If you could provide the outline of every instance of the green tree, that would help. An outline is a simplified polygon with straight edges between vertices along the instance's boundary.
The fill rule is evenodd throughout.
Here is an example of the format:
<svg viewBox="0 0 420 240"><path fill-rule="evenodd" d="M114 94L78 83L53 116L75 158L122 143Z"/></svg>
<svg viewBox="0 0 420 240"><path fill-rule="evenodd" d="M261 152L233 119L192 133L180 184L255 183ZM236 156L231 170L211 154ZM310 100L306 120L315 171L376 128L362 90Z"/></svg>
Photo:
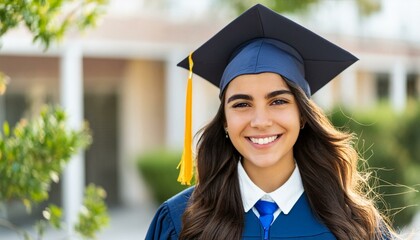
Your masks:
<svg viewBox="0 0 420 240"><path fill-rule="evenodd" d="M12 130L7 123L3 123L3 134L0 133L0 217L5 210L7 202L16 201L21 201L29 214L33 206L48 200L50 187L53 182L58 182L60 174L72 155L85 148L91 143L91 136L87 124L81 130L72 130L67 128L65 112L58 107L46 107L41 112L39 117L30 120L22 119ZM23 26L32 34L34 43L39 43L46 49L54 42L61 40L67 32L74 28L81 30L94 26L99 18L104 12L107 0L0 0L0 43L4 35L12 29ZM104 201L106 194L102 188L90 185L86 189L82 208L77 222L74 227L76 233L84 239L94 238L96 232L106 225L109 220L106 206ZM36 239L42 239L48 223L55 228L61 229L62 210L58 206L50 205L43 211L43 218L35 224L36 234ZM0 226L12 229L26 240L34 239L29 233L24 231L6 219L0 218ZM0 95L5 93L6 87L10 80L8 76L0 71Z"/></svg>
<svg viewBox="0 0 420 240"><path fill-rule="evenodd" d="M33 36L33 41L41 43L46 49L50 46L51 42L62 39L66 32L73 27L83 30L89 27L95 26L100 15L104 13L104 8L108 0L0 0L0 38L10 30L23 25L28 29Z"/></svg>
<svg viewBox="0 0 420 240"><path fill-rule="evenodd" d="M87 147L91 142L91 136L87 124L81 130L69 130L66 125L66 116L63 110L58 107L51 107L45 106L39 117L29 120L23 119L11 130L7 123L3 123L3 134L0 134L0 206L4 205L0 210L0 214L7 202L19 200L26 208L29 214L33 206L47 200L49 196L48 192L52 183L58 181L64 167L75 153ZM86 190L83 209L79 215L79 219L75 226L75 231L85 238L94 238L96 232L108 223L107 209L104 200L106 194L103 189L90 185ZM62 213L60 208L53 204L43 211L44 220L37 221L35 227L39 240L43 235L48 221L54 227L60 229ZM0 225L15 230L27 239L32 239L29 234L21 230L5 219L0 219Z"/></svg>
<svg viewBox="0 0 420 240"><path fill-rule="evenodd" d="M349 112L340 110L336 110L331 113L330 117L334 125L346 131L352 132L358 136L358 140L355 144L361 159L359 169L368 176L370 186L373 191L367 191L375 201L376 205L385 215L390 217L393 223L395 228L399 229L409 224L418 210L419 190L418 184L419 180L418 174L419 166L416 162L417 158L409 153L419 146L418 135L414 136L412 132L419 132L418 122L420 114L418 114L419 102L412 109L407 111L402 114L396 114L389 105L379 106L366 112L355 111Z"/></svg>

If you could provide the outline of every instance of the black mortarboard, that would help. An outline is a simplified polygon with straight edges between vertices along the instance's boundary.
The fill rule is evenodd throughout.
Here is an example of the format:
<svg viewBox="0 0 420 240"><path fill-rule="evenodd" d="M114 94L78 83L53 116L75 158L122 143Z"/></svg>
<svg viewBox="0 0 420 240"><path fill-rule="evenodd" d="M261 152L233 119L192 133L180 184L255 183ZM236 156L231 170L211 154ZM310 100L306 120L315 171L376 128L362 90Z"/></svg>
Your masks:
<svg viewBox="0 0 420 240"><path fill-rule="evenodd" d="M342 71L358 60L355 56L298 24L261 5L257 4L242 14L192 53L194 64L193 72L219 87L222 92L229 82L236 76L248 73L275 72L298 84L306 93L308 97L326 84ZM281 72L291 68L285 67L277 71L256 68L254 72L250 72L239 69L225 69L229 64L236 56L240 57L239 63L252 54L257 54L266 58L268 62L277 62L277 66L288 65L295 65L296 72L290 72L291 76ZM248 44L260 40L267 40L261 44L270 45L280 45L280 52L284 54L277 57L270 56L265 53L254 49L254 51L247 49ZM177 65L189 70L188 57ZM232 71L227 78L222 78L226 70ZM242 49L248 50L249 54L240 55ZM293 59L285 59L284 55L290 55ZM261 64L256 62L254 66ZM302 65L297 67L296 63Z"/></svg>
<svg viewBox="0 0 420 240"><path fill-rule="evenodd" d="M192 106L192 72L202 77L220 88L220 96L231 81L236 77L243 74L252 74L266 72L272 72L277 73L301 87L308 97L326 84L342 71L358 60L355 56L307 29L261 5L257 4L234 20L181 62L177 65L190 70L187 91L186 118L184 150L180 165L180 174L177 180L184 184L190 184L193 175L192 152L191 110Z"/></svg>

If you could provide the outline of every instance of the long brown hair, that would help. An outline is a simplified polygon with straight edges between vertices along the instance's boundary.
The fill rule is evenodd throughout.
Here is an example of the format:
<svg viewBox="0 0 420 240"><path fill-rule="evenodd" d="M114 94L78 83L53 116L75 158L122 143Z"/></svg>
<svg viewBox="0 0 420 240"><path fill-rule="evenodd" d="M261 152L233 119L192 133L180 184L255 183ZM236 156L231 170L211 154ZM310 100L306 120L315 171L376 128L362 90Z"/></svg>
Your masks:
<svg viewBox="0 0 420 240"><path fill-rule="evenodd" d="M338 239L382 239L386 225L382 221L379 213L363 191L367 186L365 178L357 171L358 154L353 145L355 138L353 134L339 131L330 122L319 107L306 97L303 91L292 83L286 81L295 97L305 126L300 132L293 149L295 158L299 167L305 191L315 215L325 224ZM204 128L198 142L197 163L197 183L187 208L183 216L183 226L179 239L240 239L243 231L245 215L241 198L237 173L237 166L240 156L230 141L225 137L224 126L226 121L224 111L224 93L218 112L212 121Z"/></svg>

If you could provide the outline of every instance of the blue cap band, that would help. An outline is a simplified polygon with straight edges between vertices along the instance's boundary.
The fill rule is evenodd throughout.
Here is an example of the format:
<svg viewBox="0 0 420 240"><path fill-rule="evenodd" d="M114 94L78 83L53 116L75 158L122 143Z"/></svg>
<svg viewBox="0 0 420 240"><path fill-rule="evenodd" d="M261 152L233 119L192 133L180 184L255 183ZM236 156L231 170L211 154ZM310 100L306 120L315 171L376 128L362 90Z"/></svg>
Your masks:
<svg viewBox="0 0 420 240"><path fill-rule="evenodd" d="M259 38L248 43L243 47L236 51L236 52L225 69L220 82L220 96L231 81L238 76L246 74L254 74L266 72L276 73L301 87L307 96L310 97L311 93L309 85L305 78L305 73L303 60L300 54L290 46L277 40L266 38Z"/></svg>

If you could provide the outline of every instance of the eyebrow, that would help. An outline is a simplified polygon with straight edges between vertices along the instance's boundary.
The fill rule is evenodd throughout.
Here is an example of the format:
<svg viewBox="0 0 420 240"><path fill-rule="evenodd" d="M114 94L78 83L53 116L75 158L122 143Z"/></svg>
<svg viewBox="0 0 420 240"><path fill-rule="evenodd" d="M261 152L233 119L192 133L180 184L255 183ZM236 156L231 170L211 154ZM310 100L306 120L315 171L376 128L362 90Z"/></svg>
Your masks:
<svg viewBox="0 0 420 240"><path fill-rule="evenodd" d="M278 95L287 94L293 95L291 91L289 90L276 90L278 91L274 91L269 93L264 97L267 99L268 99L278 96Z"/></svg>
<svg viewBox="0 0 420 240"><path fill-rule="evenodd" d="M235 94L228 98L227 103L231 102L235 100L241 99L246 100L251 100L249 101L253 100L253 97L249 95L245 94Z"/></svg>
<svg viewBox="0 0 420 240"><path fill-rule="evenodd" d="M245 94L235 94L228 98L227 103L234 101L239 99L252 101L253 99L253 97L249 95ZM277 90L272 92L271 92L266 95L265 98L268 99L278 96L278 95L287 94L293 95L291 91L287 90Z"/></svg>

